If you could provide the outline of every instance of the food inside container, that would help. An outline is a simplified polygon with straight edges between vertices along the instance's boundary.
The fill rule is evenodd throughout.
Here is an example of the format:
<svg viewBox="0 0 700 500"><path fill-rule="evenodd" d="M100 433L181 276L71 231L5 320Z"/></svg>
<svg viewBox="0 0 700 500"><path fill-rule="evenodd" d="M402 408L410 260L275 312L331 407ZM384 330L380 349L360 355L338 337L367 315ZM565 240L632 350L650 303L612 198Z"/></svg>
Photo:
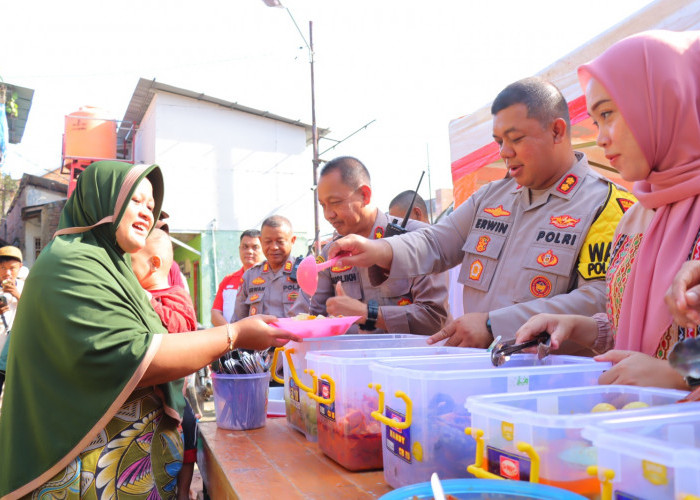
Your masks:
<svg viewBox="0 0 700 500"><path fill-rule="evenodd" d="M505 366L496 367L491 363L490 354L466 357L446 356L423 357L410 360L383 360L369 365L373 384L380 384L385 400L381 413L382 425L384 476L388 484L396 488L427 480L436 471L441 479L468 477L467 466L474 463L477 448L475 440L465 434L465 428L473 424L469 419L474 416L470 408L464 408L464 402L468 397L483 394L524 393L528 391L549 388L561 389L575 385L597 384L598 376L611 365L586 358L552 355L540 360L534 354L514 354ZM589 412L595 403L588 407Z"/></svg>
<svg viewBox="0 0 700 500"><path fill-rule="evenodd" d="M603 485L607 485L613 498L669 498L687 500L700 498L700 402L685 402L687 403L662 406L647 410L643 416L622 412L610 415L612 419L601 422L595 422L583 429L582 436L590 441L597 449L598 458L596 472Z"/></svg>
<svg viewBox="0 0 700 500"><path fill-rule="evenodd" d="M381 443L381 424L371 414L379 409L378 392L369 386L371 380L369 365L381 359L407 359L441 355L462 356L483 355L485 350L440 346L421 346L372 349L326 350L307 353L306 359L309 372L314 374L317 395L309 394L311 398L318 397L318 439L321 450L328 456L346 468L353 471L377 469L383 466ZM330 390L332 382L335 390Z"/></svg>
<svg viewBox="0 0 700 500"><path fill-rule="evenodd" d="M425 346L426 337L412 334L377 334L357 335L353 334L330 337L307 338L302 342L290 342L282 348L277 348L273 364L284 362L284 380L277 380L285 385L284 395L287 420L290 425L306 435L307 439L313 441L317 440L316 412L316 402L309 399L307 392L312 390L313 381L310 375L306 373L306 354L311 351L326 350L364 349L368 352L378 349L392 347ZM315 321L299 321L299 323L314 323Z"/></svg>
<svg viewBox="0 0 700 500"><path fill-rule="evenodd" d="M504 394L472 396L467 399L466 406L473 416L469 433L478 444L473 464L468 470L479 477L496 476L528 482L532 476L537 476L539 483L553 485L592 498L598 498L601 486L598 478L590 474L589 467L598 465L598 449L581 434L586 426L617 418L642 418L659 407L673 405L687 393L669 389L615 385L604 385L529 392L521 394Z"/></svg>
<svg viewBox="0 0 700 500"><path fill-rule="evenodd" d="M370 417L371 412L377 409L377 398L364 396L361 402L355 402L350 405L354 408L336 421L330 419L322 413L318 421L319 439L319 444L324 452L348 469L353 471L377 469L382 468L381 439L381 424Z"/></svg>

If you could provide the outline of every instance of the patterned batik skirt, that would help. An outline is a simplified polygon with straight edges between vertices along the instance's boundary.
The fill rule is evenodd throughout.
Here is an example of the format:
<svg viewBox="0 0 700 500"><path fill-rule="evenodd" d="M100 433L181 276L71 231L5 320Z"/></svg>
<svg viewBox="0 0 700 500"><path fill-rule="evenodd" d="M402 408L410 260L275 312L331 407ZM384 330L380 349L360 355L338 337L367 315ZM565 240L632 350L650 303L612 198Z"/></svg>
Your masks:
<svg viewBox="0 0 700 500"><path fill-rule="evenodd" d="M176 498L176 477L182 465L183 445L177 422L164 414L162 401L151 388L140 388L134 392L98 436L63 470L24 499L104 499L117 500L125 498L132 500L144 499L151 500Z"/></svg>

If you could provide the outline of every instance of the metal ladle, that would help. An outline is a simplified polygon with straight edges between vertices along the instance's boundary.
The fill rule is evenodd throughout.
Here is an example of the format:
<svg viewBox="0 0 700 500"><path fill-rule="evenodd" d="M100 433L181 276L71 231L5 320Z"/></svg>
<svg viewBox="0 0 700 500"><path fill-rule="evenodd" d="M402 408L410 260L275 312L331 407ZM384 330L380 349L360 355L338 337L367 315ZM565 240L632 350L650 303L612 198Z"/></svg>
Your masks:
<svg viewBox="0 0 700 500"><path fill-rule="evenodd" d="M497 343L495 347L491 352L491 360L493 365L497 367L502 365L509 359L511 355L515 353L531 347L537 346L537 356L540 360L548 355L551 345L551 339L550 334L546 332L541 332L537 337L519 344L515 344L515 339Z"/></svg>
<svg viewBox="0 0 700 500"><path fill-rule="evenodd" d="M673 368L685 377L700 378L700 338L687 338L680 342L676 343L668 357L668 361Z"/></svg>

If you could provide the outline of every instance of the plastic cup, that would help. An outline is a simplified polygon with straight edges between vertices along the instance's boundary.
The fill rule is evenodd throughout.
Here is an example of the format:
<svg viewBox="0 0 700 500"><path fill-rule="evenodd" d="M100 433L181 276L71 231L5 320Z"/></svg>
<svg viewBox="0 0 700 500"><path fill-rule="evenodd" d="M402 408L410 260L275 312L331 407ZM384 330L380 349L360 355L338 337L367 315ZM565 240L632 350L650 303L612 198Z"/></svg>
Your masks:
<svg viewBox="0 0 700 500"><path fill-rule="evenodd" d="M263 427L266 423L266 414L270 372L250 374L223 374L213 373L212 377L217 426L224 429L235 430L245 430Z"/></svg>

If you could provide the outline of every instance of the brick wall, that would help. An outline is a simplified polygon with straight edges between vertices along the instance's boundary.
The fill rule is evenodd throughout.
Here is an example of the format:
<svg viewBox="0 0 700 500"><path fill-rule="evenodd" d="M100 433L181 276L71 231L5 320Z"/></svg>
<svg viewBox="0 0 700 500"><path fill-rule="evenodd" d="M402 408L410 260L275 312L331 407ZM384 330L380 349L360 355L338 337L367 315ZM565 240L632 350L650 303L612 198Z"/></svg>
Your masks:
<svg viewBox="0 0 700 500"><path fill-rule="evenodd" d="M58 227L59 222L62 210L67 200L63 199L42 205L41 220L41 236L42 248L46 246L50 241Z"/></svg>
<svg viewBox="0 0 700 500"><path fill-rule="evenodd" d="M26 204L26 197L24 192L21 192L15 201L11 209L7 214L0 228L0 237L9 244L19 246L23 238L24 225L22 220L21 213Z"/></svg>

